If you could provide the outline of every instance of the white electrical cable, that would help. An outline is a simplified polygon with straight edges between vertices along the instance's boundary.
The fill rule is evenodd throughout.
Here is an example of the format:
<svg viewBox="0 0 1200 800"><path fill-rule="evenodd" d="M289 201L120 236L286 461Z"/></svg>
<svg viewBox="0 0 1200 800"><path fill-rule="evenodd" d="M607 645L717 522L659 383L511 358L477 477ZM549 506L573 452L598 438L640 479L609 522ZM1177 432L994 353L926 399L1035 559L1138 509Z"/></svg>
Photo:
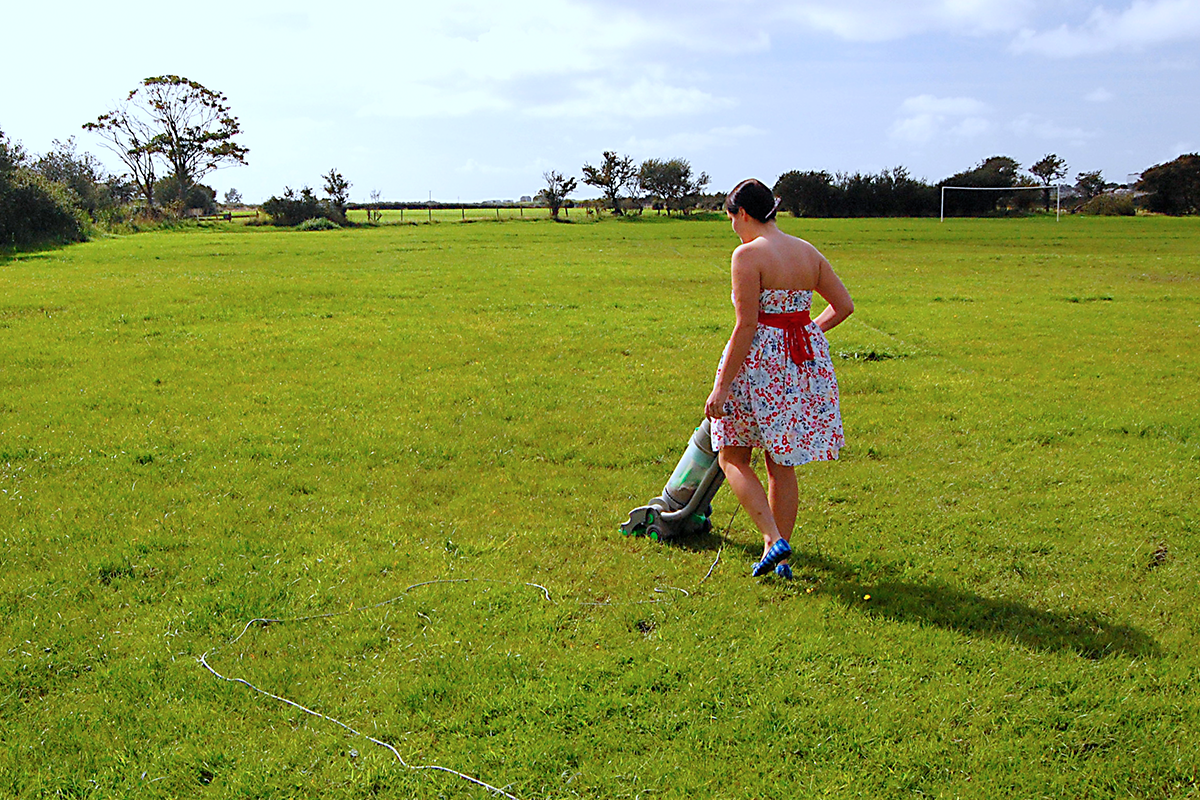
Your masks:
<svg viewBox="0 0 1200 800"><path fill-rule="evenodd" d="M223 681L241 684L260 694L336 725L351 733L388 750L404 768L415 771L428 770L445 772L511 800L521 800L508 792L469 775L438 765L409 765L392 744L359 731L339 720L309 708L289 699L265 690L242 678L226 676L215 669L208 661L208 657L216 652L218 648L200 655L198 662L213 675ZM527 586L540 589L548 602L553 602L548 589L540 584L483 579L443 579L422 582L408 586L402 594L384 601L356 609L284 619L272 618L256 618L248 621L240 633L223 646L228 648L239 640L256 624L264 625L301 622L335 617L374 609L396 602L413 589L434 584L480 582Z"/></svg>
<svg viewBox="0 0 1200 800"><path fill-rule="evenodd" d="M406 762L395 747L389 743L359 731L338 720L288 699L259 688L245 679L225 676L213 668L207 661L207 652L199 658L200 663L211 673L221 680L241 684L265 696L295 708L307 714L323 719L336 725L353 734L389 750L403 767L410 770L432 770L446 772L511 800L521 800L514 795L471 776L446 767L435 765L411 765Z"/></svg>
<svg viewBox="0 0 1200 800"><path fill-rule="evenodd" d="M724 541L728 541L728 535L732 527L733 522L737 515L737 513L740 508L740 504L735 507L722 539L723 541L722 545L718 550L717 555L706 574L699 582L701 584L710 577L720 559L722 553L724 548Z"/></svg>
<svg viewBox="0 0 1200 800"><path fill-rule="evenodd" d="M353 734L390 751L400 765L409 770L428 770L445 772L510 800L521 800L508 792L469 775L438 765L408 765L394 745L364 733L337 719L265 690L242 678L225 676L209 663L208 658L223 648L219 647L204 653L197 660L210 674L223 681L241 684L255 692L315 717L325 720ZM549 590L541 584L476 578L430 580L410 585L399 595L371 605L340 611L289 618L255 618L248 621L239 634L228 641L222 647L230 647L244 637L253 626L304 622L319 619L326 619L371 610L397 602L406 594L416 588L438 584L478 582L528 586L541 590L547 602L553 603ZM668 590L679 592L690 598L690 593L678 587L668 586L654 588L655 593L664 593ZM720 558L722 548L700 584L710 576ZM631 604L661 603L662 599L629 602ZM581 605L617 605L610 602L593 603L579 601Z"/></svg>

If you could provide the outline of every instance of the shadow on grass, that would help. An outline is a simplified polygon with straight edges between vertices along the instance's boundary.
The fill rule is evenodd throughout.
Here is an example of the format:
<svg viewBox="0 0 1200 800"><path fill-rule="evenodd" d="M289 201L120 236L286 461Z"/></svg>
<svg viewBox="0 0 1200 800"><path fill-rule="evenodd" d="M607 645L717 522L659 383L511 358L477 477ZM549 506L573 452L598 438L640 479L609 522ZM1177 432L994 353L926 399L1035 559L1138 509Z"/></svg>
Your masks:
<svg viewBox="0 0 1200 800"><path fill-rule="evenodd" d="M70 242L49 241L40 243L21 245L0 245L0 266L6 265L15 261L29 261L50 258L57 252L62 250L70 244Z"/></svg>
<svg viewBox="0 0 1200 800"><path fill-rule="evenodd" d="M1015 601L989 598L943 584L884 579L875 581L862 576L888 571L887 566L861 566L797 550L789 560L796 577L793 585L798 597L829 595L869 616L910 623L926 624L968 635L1004 640L1038 651L1071 651L1089 660L1114 656L1161 657L1163 650L1153 638L1132 626L1107 621L1094 612L1059 613L1040 610ZM714 533L677 542L682 548L699 551L725 547L741 553L747 564L761 556L761 547L730 543Z"/></svg>

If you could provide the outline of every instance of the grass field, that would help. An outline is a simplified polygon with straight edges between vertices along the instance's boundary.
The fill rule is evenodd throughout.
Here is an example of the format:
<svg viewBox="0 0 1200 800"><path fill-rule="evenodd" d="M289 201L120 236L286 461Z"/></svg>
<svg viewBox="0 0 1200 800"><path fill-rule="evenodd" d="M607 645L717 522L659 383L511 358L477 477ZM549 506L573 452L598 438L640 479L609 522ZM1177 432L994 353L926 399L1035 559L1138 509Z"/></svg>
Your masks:
<svg viewBox="0 0 1200 800"><path fill-rule="evenodd" d="M826 252L854 295L857 313L833 333L848 445L839 462L803 468L794 583L748 577L761 543L726 489L716 498L713 535L668 546L617 534L627 512L658 493L697 422L732 321L727 258L736 240L723 220L648 218L580 225L508 222L303 233L228 225L110 239L0 261L0 742L0 795L19 798L324 797L489 797L488 791L454 774L400 764L445 767L526 798L1061 797L1192 797L1200 794L1200 621L1195 592L1200 573L1200 219L782 221ZM205 669L325 713L396 752Z"/></svg>

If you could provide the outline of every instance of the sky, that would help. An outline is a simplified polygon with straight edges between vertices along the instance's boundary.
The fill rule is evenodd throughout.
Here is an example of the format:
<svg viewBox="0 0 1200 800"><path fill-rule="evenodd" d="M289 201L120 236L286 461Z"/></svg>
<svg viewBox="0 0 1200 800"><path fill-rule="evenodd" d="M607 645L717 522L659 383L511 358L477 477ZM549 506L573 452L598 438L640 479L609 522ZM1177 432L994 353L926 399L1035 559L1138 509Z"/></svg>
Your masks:
<svg viewBox="0 0 1200 800"><path fill-rule="evenodd" d="M1106 180L1124 183L1129 175L1200 149L1200 0L722 0L565 0L558 2L463 0L322 3L258 1L244 5L180 4L157 6L114 0L84 5L24 2L7 7L0 23L0 131L36 155L71 137L116 173L122 165L83 124L110 110L145 77L176 73L224 94L242 127L249 165L219 169L203 178L220 196L233 187L250 203L308 185L319 191L323 175L335 169L351 182L350 199L465 201L510 200L538 192L549 169L580 178L579 199L600 194L581 182L582 164L599 164L606 149L635 158L683 158L711 177L710 191L726 191L746 176L772 183L789 169L871 173L903 165L914 177L936 182L1001 154L1027 167L1051 152L1066 160L1070 182L1082 171L1101 170Z"/></svg>

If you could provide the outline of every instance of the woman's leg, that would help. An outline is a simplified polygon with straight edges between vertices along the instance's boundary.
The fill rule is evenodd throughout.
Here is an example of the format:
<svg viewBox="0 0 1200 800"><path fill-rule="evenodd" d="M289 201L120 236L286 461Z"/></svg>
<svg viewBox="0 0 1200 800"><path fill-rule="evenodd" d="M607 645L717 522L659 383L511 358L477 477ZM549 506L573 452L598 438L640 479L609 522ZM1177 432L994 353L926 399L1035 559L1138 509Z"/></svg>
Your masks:
<svg viewBox="0 0 1200 800"><path fill-rule="evenodd" d="M718 457L726 479L734 493L764 537L764 553L780 536L780 530L776 521L777 517L773 510L766 491L751 463L751 447L724 446L718 452ZM793 509L793 522L796 513Z"/></svg>
<svg viewBox="0 0 1200 800"><path fill-rule="evenodd" d="M780 536L789 542L794 529L798 513L798 483L794 467L776 464L767 453L765 457L768 474L768 493L769 505ZM785 559L779 563L787 563Z"/></svg>

